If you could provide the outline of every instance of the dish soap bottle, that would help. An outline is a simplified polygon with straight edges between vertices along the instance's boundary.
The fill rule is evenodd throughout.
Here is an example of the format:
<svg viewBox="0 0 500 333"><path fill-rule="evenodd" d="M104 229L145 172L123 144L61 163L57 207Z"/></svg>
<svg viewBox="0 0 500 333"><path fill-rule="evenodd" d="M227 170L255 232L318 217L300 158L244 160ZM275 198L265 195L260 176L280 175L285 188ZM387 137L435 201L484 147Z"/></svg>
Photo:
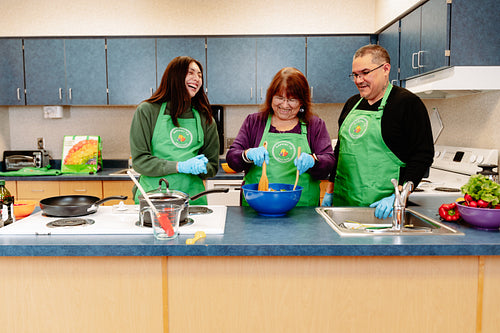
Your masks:
<svg viewBox="0 0 500 333"><path fill-rule="evenodd" d="M5 181L0 179L0 227L8 225L15 222L14 209L14 198L5 186Z"/></svg>

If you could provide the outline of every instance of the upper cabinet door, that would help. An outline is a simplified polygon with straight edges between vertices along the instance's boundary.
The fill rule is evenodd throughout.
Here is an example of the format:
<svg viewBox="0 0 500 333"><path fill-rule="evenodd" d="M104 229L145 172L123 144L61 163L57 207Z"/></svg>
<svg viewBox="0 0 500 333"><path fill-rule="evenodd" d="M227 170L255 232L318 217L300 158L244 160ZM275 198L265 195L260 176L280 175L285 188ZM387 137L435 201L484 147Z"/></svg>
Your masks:
<svg viewBox="0 0 500 333"><path fill-rule="evenodd" d="M206 81L206 66L205 43L205 38L158 38L156 42L157 44L157 86L159 86L161 80L165 70L168 65L175 57L182 56L189 56L199 61L204 68L204 77Z"/></svg>
<svg viewBox="0 0 500 333"><path fill-rule="evenodd" d="M399 85L399 69L400 47L400 36L399 31L400 25L400 21L397 21L390 26L381 33L379 35L379 45L383 47L388 51L391 61L391 69L389 77L390 82L394 85Z"/></svg>
<svg viewBox="0 0 500 333"><path fill-rule="evenodd" d="M58 105L65 104L66 97L65 86L64 45L64 39L25 39L25 66L26 88L26 101L28 105Z"/></svg>
<svg viewBox="0 0 500 333"><path fill-rule="evenodd" d="M256 104L256 38L207 38L207 75L206 82L207 94L211 104Z"/></svg>
<svg viewBox="0 0 500 333"><path fill-rule="evenodd" d="M105 39L65 39L65 46L66 71L67 89L67 103L73 105L107 105L106 61L105 46Z"/></svg>
<svg viewBox="0 0 500 333"><path fill-rule="evenodd" d="M267 89L272 79L279 70L285 67L292 67L296 68L306 75L306 62L305 57L306 53L305 42L305 37L271 37L267 38L257 38L257 103L263 103L265 99Z"/></svg>
<svg viewBox="0 0 500 333"><path fill-rule="evenodd" d="M446 0L430 0L422 6L421 37L420 50L421 48L421 72L424 73L439 68L444 67L449 65L449 57L444 52L449 49L449 33L448 29L449 21L447 16L448 10Z"/></svg>
<svg viewBox="0 0 500 333"><path fill-rule="evenodd" d="M406 16L401 19L401 58L400 67L401 69L400 78L405 79L409 77L431 71L449 65L449 58L445 53L449 48L449 31L448 6L445 0L430 0Z"/></svg>
<svg viewBox="0 0 500 333"><path fill-rule="evenodd" d="M155 38L109 38L107 41L108 84L109 96L109 105L137 105L144 100L150 97L156 88L156 61Z"/></svg>
<svg viewBox="0 0 500 333"><path fill-rule="evenodd" d="M370 39L368 35L366 36L344 36L322 37L307 37L307 77L312 90L312 99L314 103L344 103L350 97L358 92L354 83L349 79L349 75L352 71L352 58L356 50L365 45L370 44Z"/></svg>
<svg viewBox="0 0 500 333"><path fill-rule="evenodd" d="M421 17L421 9L420 7L401 19L401 43L400 66L400 78L403 79L419 74L419 67L420 65L418 57L419 57L420 45Z"/></svg>
<svg viewBox="0 0 500 333"><path fill-rule="evenodd" d="M0 39L0 105L25 105L24 80L23 55L22 39Z"/></svg>
<svg viewBox="0 0 500 333"><path fill-rule="evenodd" d="M500 66L500 25L498 22L500 15L500 6L497 0L483 0L479 1L463 0L453 0L451 14L451 46L450 65L455 66Z"/></svg>

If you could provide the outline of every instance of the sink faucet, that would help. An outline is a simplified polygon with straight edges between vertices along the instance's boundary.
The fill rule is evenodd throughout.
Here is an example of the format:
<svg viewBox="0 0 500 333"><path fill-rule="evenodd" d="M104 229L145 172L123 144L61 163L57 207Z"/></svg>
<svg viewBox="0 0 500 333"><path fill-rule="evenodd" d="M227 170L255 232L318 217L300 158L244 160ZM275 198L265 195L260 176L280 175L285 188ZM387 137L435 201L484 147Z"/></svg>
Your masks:
<svg viewBox="0 0 500 333"><path fill-rule="evenodd" d="M393 212L392 223L392 230L400 231L404 228L405 220L404 222L405 211L407 200L409 195L413 189L413 182L409 181L403 184L402 191L399 190L399 185L397 179L391 179L392 184L394 185L395 191L395 196Z"/></svg>

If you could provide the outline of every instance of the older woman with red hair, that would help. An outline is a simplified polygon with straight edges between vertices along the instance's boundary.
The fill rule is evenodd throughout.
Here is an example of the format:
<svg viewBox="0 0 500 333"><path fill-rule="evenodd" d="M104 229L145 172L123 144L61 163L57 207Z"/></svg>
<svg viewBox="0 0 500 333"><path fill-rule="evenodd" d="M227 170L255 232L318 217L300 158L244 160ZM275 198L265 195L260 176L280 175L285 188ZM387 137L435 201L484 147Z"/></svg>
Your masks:
<svg viewBox="0 0 500 333"><path fill-rule="evenodd" d="M327 178L334 163L334 158L331 140L324 121L312 112L309 84L304 74L295 68L287 67L280 70L274 77L266 93L266 99L259 112L247 116L227 154L226 159L232 169L239 172L245 171L244 183L258 183L262 172L261 168L264 160L268 166L267 173L270 183L285 183L294 184L297 170L300 174L298 185L304 187L298 206L318 206L320 195L320 181ZM298 147L302 148L301 153L298 157ZM267 149L263 147L263 142L267 142ZM243 197L242 204L247 205Z"/></svg>

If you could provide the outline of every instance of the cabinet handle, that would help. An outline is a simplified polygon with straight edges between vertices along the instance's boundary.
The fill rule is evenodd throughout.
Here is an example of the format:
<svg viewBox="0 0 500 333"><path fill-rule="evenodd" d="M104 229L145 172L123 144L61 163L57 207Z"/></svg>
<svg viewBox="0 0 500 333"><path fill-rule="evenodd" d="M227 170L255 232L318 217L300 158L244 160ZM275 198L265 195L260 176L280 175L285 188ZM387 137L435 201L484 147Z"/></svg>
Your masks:
<svg viewBox="0 0 500 333"><path fill-rule="evenodd" d="M72 191L77 192L87 192L87 189L75 189Z"/></svg>
<svg viewBox="0 0 500 333"><path fill-rule="evenodd" d="M17 88L17 100L20 101L21 100L20 93L20 88Z"/></svg>
<svg viewBox="0 0 500 333"><path fill-rule="evenodd" d="M69 100L72 100L72 88L69 88L68 90Z"/></svg>
<svg viewBox="0 0 500 333"><path fill-rule="evenodd" d="M59 88L59 99L62 100L62 88Z"/></svg>
<svg viewBox="0 0 500 333"><path fill-rule="evenodd" d="M44 190L42 189L31 189L31 192L44 192Z"/></svg>
<svg viewBox="0 0 500 333"><path fill-rule="evenodd" d="M420 68L424 67L421 63L421 53L422 55L424 51L419 51L418 53L417 62L417 66Z"/></svg>
<svg viewBox="0 0 500 333"><path fill-rule="evenodd" d="M253 99L253 89L251 86L250 90L251 94L250 95L250 99Z"/></svg>
<svg viewBox="0 0 500 333"><path fill-rule="evenodd" d="M418 66L415 66L415 60L414 62L415 56L416 54L418 57L418 53L412 53L412 69L418 69Z"/></svg>
<svg viewBox="0 0 500 333"><path fill-rule="evenodd" d="M150 88L150 93L152 97L153 94L153 88Z"/></svg>
<svg viewBox="0 0 500 333"><path fill-rule="evenodd" d="M313 91L313 87L312 85L310 91L311 89L311 99L312 99L314 94Z"/></svg>
<svg viewBox="0 0 500 333"><path fill-rule="evenodd" d="M260 98L262 101L263 97L263 89L261 86L260 91Z"/></svg>

